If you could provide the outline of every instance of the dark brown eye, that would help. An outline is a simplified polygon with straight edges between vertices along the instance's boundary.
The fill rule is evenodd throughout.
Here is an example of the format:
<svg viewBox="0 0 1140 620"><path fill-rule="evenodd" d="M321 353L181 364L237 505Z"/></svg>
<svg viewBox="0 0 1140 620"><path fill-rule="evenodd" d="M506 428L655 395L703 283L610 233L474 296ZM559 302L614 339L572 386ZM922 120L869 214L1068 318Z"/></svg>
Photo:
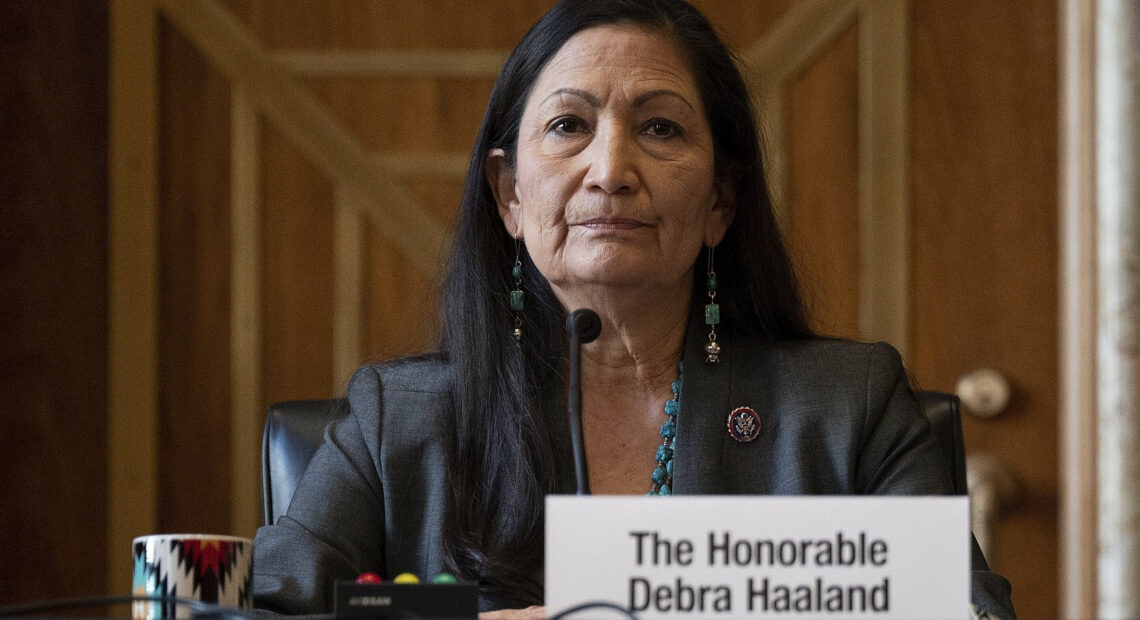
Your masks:
<svg viewBox="0 0 1140 620"><path fill-rule="evenodd" d="M646 124L645 133L652 136L663 138L670 138L680 134L679 129L673 122L657 119Z"/></svg>
<svg viewBox="0 0 1140 620"><path fill-rule="evenodd" d="M558 133L569 134L578 132L582 129L582 125L579 120L571 117L565 117L556 120L551 126L551 130Z"/></svg>

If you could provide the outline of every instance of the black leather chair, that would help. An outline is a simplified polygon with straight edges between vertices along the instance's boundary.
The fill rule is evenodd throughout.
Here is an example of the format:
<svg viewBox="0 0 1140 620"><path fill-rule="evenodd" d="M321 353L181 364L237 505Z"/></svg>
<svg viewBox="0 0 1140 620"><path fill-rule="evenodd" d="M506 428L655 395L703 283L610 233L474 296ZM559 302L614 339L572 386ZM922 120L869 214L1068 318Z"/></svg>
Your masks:
<svg viewBox="0 0 1140 620"><path fill-rule="evenodd" d="M951 468L955 493L959 495L968 495L966 471L966 460L960 412L960 401L956 395L941 392L925 391L917 394L922 409L932 426L933 431Z"/></svg>
<svg viewBox="0 0 1140 620"><path fill-rule="evenodd" d="M276 403L269 407L263 435L262 454L262 476L263 512L265 525L272 524L286 511L300 478L323 438L326 427L332 422L347 415L348 405L346 398L323 400L299 400Z"/></svg>
<svg viewBox="0 0 1140 620"><path fill-rule="evenodd" d="M326 400L302 400L281 402L270 406L264 431L262 451L263 504L265 524L272 524L287 508L300 478L322 440L326 425L348 414L347 402L344 398ZM918 393L920 404L931 424L953 473L955 493L963 495L967 493L966 480L965 455L958 397L951 394L927 391Z"/></svg>

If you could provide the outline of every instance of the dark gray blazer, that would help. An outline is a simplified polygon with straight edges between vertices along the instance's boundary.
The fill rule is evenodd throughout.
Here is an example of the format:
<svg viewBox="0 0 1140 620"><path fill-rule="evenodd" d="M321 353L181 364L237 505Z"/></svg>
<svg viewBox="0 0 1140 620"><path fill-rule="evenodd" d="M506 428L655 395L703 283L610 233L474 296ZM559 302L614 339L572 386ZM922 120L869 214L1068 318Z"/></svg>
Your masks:
<svg viewBox="0 0 1140 620"><path fill-rule="evenodd" d="M674 492L678 494L906 494L923 495L952 493L949 469L910 390L898 353L887 345L824 339L774 345L722 337L721 363L712 367L703 363L703 330L690 329L678 426ZM390 577L405 571L428 577L443 571L441 540L447 464L446 429L453 423L449 368L439 355L366 366L357 372L349 385L350 416L330 430L298 487L286 515L258 532L255 543L254 584L256 606L291 613L315 613L331 610L332 582L370 570ZM1001 617L1012 616L1008 581L989 571L974 571L973 604ZM756 409L762 420L760 436L750 444L737 443L725 430L728 412L743 404Z"/></svg>

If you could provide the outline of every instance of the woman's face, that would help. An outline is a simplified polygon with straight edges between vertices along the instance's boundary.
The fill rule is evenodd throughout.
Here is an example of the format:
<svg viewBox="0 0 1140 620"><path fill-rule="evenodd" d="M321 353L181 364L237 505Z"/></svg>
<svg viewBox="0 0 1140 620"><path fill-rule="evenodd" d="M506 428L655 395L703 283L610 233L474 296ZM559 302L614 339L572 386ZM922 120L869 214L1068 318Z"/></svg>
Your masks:
<svg viewBox="0 0 1140 620"><path fill-rule="evenodd" d="M732 215L731 199L719 190L714 174L714 146L699 93L683 57L670 39L633 26L607 26L587 29L570 38L541 73L530 94L522 114L514 169L507 166L505 154L500 148L488 154L488 173L507 232L523 240L533 261L564 302L577 291L592 287L634 287L650 290L690 286L691 271L703 244L717 245L727 229Z"/></svg>

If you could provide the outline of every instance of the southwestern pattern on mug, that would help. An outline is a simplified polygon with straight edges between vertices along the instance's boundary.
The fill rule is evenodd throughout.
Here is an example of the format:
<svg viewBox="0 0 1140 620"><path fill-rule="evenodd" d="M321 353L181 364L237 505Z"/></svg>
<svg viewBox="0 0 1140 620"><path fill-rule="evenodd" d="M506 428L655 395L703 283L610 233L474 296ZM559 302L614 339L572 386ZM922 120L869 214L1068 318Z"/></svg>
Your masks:
<svg viewBox="0 0 1140 620"><path fill-rule="evenodd" d="M133 593L137 596L153 596L194 599L207 603L246 608L252 607L252 589L250 581L252 554L244 541L173 536L157 545L149 545L144 541L136 541L134 547ZM139 602L135 606L134 617L176 617L174 601L160 603Z"/></svg>

